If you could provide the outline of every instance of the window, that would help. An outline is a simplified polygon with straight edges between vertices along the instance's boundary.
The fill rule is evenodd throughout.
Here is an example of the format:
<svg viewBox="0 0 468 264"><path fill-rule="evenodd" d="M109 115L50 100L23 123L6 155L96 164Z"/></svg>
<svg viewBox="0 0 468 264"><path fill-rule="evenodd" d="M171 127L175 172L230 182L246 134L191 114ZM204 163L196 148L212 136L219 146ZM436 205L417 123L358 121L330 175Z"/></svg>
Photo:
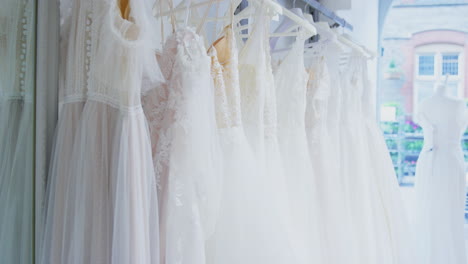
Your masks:
<svg viewBox="0 0 468 264"><path fill-rule="evenodd" d="M424 76L430 76L434 75L434 55L420 55L419 58L419 75Z"/></svg>
<svg viewBox="0 0 468 264"><path fill-rule="evenodd" d="M442 56L442 75L458 75L458 54L451 54L449 55L445 54L443 55Z"/></svg>

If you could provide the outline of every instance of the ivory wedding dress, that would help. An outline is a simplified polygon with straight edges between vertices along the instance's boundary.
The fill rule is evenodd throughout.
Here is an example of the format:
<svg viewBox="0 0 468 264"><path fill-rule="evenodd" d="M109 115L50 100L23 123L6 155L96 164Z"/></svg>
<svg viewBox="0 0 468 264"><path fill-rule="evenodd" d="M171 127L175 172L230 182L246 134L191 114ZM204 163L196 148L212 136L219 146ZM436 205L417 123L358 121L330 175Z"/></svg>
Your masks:
<svg viewBox="0 0 468 264"><path fill-rule="evenodd" d="M73 11L66 20L69 25L69 32L63 31L61 42L61 49L59 97L59 117L56 129L47 182L44 213L44 227L42 241L39 253L39 263L45 264L54 263L64 263L69 252L71 238L70 233L74 217L73 201L75 181L72 177L71 170L73 146L84 106L88 87L88 78L91 59L90 53L91 45L91 29L94 25L91 6L91 1L73 1Z"/></svg>
<svg viewBox="0 0 468 264"><path fill-rule="evenodd" d="M215 86L215 100L217 123L224 160L223 183L220 210L215 232L209 241L207 253L209 263L215 264L259 263L254 260L259 253L258 243L261 238L257 236L255 228L259 223L258 209L262 207L259 203L258 194L256 187L261 186L261 182L258 182L258 174L253 153L245 135L242 123L238 65L238 54L233 29L229 26L224 29L222 38L216 42L208 51L212 59L212 74Z"/></svg>
<svg viewBox="0 0 468 264"><path fill-rule="evenodd" d="M153 156L159 190L160 205L161 263L170 264L206 264L206 241L214 231L218 210L221 188L222 166L222 156L219 144L215 117L213 84L210 72L210 59L207 55L202 39L192 28L184 27L177 30L165 43L162 55L159 59L162 70L167 82L145 97L145 111L150 121L153 149Z"/></svg>
<svg viewBox="0 0 468 264"><path fill-rule="evenodd" d="M307 93L307 103L305 120L307 136L313 171L312 175L315 179L316 189L318 193L317 198L319 205L321 223L322 253L324 263L356 263L354 236L351 227L351 217L347 198L345 194L344 177L340 172L339 146L340 138L338 134L339 130L339 120L340 92L338 60L339 48L332 42L315 44L308 52L307 59L310 63L308 70L309 75Z"/></svg>
<svg viewBox="0 0 468 264"><path fill-rule="evenodd" d="M285 187L284 173L281 160L277 138L276 99L274 80L271 68L271 63L268 39L268 24L269 18L265 17L262 10L256 14L255 18L250 18L249 23L253 22L252 31L239 56L239 71L240 77L242 121L248 141L253 150L255 161L258 167L257 182L262 183L257 188L259 204L264 205L256 211L257 221L253 222L254 236L259 239L255 247L258 253L251 258L252 263L268 263L272 264L297 263L303 263L308 260L300 252L296 252L298 240L294 240L288 207L288 199Z"/></svg>
<svg viewBox="0 0 468 264"><path fill-rule="evenodd" d="M33 262L33 200L34 165L33 161L34 119L34 103L33 99L34 91L34 1L23 0L21 1L7 1L0 12L0 19L2 23L0 31L0 52L2 56L0 79L0 185L0 255L3 263L29 264Z"/></svg>
<svg viewBox="0 0 468 264"><path fill-rule="evenodd" d="M308 144L305 125L306 98L308 75L304 66L304 42L309 36L301 28L291 49L277 68L275 76L278 120L278 139L284 166L285 178L290 203L288 207L292 218L294 237L299 242L297 246L307 258L309 263L322 263L321 248L322 243L320 233L321 228L319 223L320 213L315 181Z"/></svg>
<svg viewBox="0 0 468 264"><path fill-rule="evenodd" d="M468 115L465 102L446 96L446 87L440 85L434 95L422 102L418 110L417 121L422 127L424 132L424 145L417 163L415 188L416 192L416 210L415 225L417 232L418 257L421 257L422 263L435 264L451 264L466 263L466 254L464 228L465 224L464 216L466 196L465 161L461 146L461 138L466 129L468 122Z"/></svg>
<svg viewBox="0 0 468 264"><path fill-rule="evenodd" d="M146 64L147 57L155 57L151 46L150 16L146 2L130 1L130 18L133 22L122 18L121 13L115 2L99 1L88 2L80 1L86 11L85 16L78 16L77 28L85 27L85 32L89 33L85 50L86 58L92 58L88 63L78 65L90 71L80 86L74 87L79 91L87 83L87 96L77 128L68 168L63 168L67 178L63 182L65 213L60 220L64 222L63 233L65 238L62 243L53 245L59 258L56 263L82 264L87 263L159 263L158 207L154 170L152 161L148 126L140 103L142 80L143 76L148 75L149 80L156 82L163 79L156 65ZM70 109L71 117L76 117L72 111L73 105ZM79 56L84 50L76 50ZM63 142L57 140L56 147ZM72 58L78 60L81 56Z"/></svg>

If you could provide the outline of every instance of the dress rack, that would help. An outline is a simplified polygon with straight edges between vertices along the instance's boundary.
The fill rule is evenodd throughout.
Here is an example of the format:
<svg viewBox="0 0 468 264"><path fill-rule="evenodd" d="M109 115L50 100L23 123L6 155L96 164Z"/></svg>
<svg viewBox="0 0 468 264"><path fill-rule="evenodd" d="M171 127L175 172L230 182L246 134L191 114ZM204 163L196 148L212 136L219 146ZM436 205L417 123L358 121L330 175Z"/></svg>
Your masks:
<svg viewBox="0 0 468 264"><path fill-rule="evenodd" d="M335 14L335 13L318 2L319 1L313 0L301 0L310 6L338 24L344 28L348 29L353 32L353 26L344 19Z"/></svg>

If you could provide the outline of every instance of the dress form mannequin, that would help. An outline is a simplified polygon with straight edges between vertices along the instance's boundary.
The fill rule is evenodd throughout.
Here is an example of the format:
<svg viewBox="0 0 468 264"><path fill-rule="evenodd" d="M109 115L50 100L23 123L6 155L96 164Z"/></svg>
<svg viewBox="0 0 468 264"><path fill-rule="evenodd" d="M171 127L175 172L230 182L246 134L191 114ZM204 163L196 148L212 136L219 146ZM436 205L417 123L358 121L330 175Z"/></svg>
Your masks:
<svg viewBox="0 0 468 264"><path fill-rule="evenodd" d="M424 135L424 146L419 158L416 170L416 207L415 224L418 240L418 252L423 263L432 264L453 264L466 263L466 258L464 236L464 211L466 194L465 165L463 153L461 147L461 138L466 128L468 117L464 101L451 97L445 84L438 83L432 96L422 102L418 110L416 121L423 127Z"/></svg>

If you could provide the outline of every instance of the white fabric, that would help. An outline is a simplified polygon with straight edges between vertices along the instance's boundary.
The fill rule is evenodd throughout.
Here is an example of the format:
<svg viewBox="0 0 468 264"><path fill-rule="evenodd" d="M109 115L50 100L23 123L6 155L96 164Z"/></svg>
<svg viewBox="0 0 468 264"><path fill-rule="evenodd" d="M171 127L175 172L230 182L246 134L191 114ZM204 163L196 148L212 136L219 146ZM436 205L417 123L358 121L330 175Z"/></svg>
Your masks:
<svg viewBox="0 0 468 264"><path fill-rule="evenodd" d="M418 256L422 259L423 263L434 264L445 264L466 263L464 227L464 214L466 195L465 162L461 146L461 138L466 129L468 117L465 102L436 93L436 94L421 102L416 121L422 126L424 133L424 145L417 163L415 187L416 191L415 226L417 233Z"/></svg>
<svg viewBox="0 0 468 264"><path fill-rule="evenodd" d="M24 0L20 1L7 1L0 12L0 74L0 209L0 254L2 262L9 263L30 264L33 260L33 169L34 106L33 102L34 86L34 52L35 48L34 33L34 1Z"/></svg>
<svg viewBox="0 0 468 264"><path fill-rule="evenodd" d="M153 50L145 44L147 31L139 30L141 25L122 19L115 2L99 1L75 1L74 15L71 19L71 28L67 56L64 84L61 95L62 106L52 166L48 193L49 201L47 214L45 238L41 255L43 263L159 263L158 208L155 177L151 155L149 130L140 102L143 74L154 73L146 79L154 81L163 79L157 68L149 68L145 62L149 56L154 58ZM131 4L131 18L143 16L142 10Z"/></svg>
<svg viewBox="0 0 468 264"><path fill-rule="evenodd" d="M222 157L217 134L214 105L213 84L210 73L210 60L203 45L203 40L190 28L180 28L166 42L160 63L167 82L146 95L145 104L145 111L150 121L153 149L153 158L159 190L160 225L161 235L161 262L168 264L190 263L197 264L206 264L206 240L214 232L217 216L221 189Z"/></svg>
<svg viewBox="0 0 468 264"><path fill-rule="evenodd" d="M343 177L339 172L340 164L338 147L340 139L337 133L339 123L338 108L340 103L338 79L335 75L336 71L333 62L334 55L337 51L333 46L329 46L317 56L310 59L308 86L306 98L307 102L305 120L307 136L313 171L314 182L316 186L321 221L322 255L324 263L355 263L355 245L352 241L352 232L349 208L344 191Z"/></svg>
<svg viewBox="0 0 468 264"><path fill-rule="evenodd" d="M278 139L284 166L284 174L289 200L288 207L291 215L294 238L297 242L296 249L306 256L308 263L322 263L322 244L319 221L322 214L319 210L319 206L314 174L312 170L312 163L309 151L305 125L306 99L308 76L304 66L304 41L308 36L301 30L293 46L276 70L275 78L278 120Z"/></svg>
<svg viewBox="0 0 468 264"><path fill-rule="evenodd" d="M255 161L259 169L256 182L262 183L256 189L259 202L262 206L257 212L257 220L254 227L256 231L253 235L259 240L254 240L256 252L253 252L252 263L304 263L306 257L296 252L295 241L292 236L290 217L288 210L288 200L285 183L283 167L278 144L277 135L276 98L274 80L271 68L271 63L267 31L270 18L262 16L263 11L259 11L254 18L249 18L249 23L253 23L252 31L239 56L239 71L240 77L242 121L248 141L254 153Z"/></svg>

